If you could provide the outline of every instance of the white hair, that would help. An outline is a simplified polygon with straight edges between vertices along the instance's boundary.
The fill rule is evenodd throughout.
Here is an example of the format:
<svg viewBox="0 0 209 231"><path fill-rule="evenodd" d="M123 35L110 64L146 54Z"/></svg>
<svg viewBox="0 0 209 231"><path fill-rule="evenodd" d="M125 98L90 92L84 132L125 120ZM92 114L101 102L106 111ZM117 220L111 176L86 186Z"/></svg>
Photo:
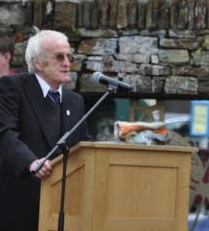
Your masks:
<svg viewBox="0 0 209 231"><path fill-rule="evenodd" d="M68 37L64 34L60 32L51 30L42 30L38 32L33 36L29 38L27 46L25 53L25 60L27 64L29 73L30 72L35 72L36 69L33 63L33 58L36 58L44 55L43 46L44 42L46 37L52 37L52 38L61 40L69 42L68 41Z"/></svg>

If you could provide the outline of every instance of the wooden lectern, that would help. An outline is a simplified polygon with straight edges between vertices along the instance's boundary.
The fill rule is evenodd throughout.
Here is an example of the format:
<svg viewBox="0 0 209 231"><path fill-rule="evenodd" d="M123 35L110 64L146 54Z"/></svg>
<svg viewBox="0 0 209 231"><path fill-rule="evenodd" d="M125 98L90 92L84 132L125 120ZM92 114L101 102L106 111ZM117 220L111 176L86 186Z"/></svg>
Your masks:
<svg viewBox="0 0 209 231"><path fill-rule="evenodd" d="M145 146L119 143L93 142L82 142L71 149L68 159L66 179L65 216L65 231L187 231L187 219L189 207L189 193L191 158L191 154L196 150L195 148L174 146ZM60 205L60 200L62 172L62 155L53 161L54 171L50 177L42 181L41 188L39 231L53 231L57 230Z"/></svg>

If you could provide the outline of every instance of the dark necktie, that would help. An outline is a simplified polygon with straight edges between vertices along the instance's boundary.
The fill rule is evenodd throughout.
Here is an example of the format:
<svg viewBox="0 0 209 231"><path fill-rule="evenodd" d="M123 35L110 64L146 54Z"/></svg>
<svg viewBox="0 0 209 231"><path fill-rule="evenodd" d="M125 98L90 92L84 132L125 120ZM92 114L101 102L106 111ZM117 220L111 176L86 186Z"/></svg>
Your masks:
<svg viewBox="0 0 209 231"><path fill-rule="evenodd" d="M48 91L48 95L52 102L57 103L59 103L60 97L60 96L59 92L55 92L50 90Z"/></svg>

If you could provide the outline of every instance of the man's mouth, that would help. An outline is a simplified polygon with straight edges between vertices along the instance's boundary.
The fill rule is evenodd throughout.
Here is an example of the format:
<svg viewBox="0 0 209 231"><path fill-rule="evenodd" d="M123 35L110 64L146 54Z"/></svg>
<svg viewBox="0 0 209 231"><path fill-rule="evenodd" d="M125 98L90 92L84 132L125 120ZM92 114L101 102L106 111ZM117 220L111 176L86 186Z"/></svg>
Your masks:
<svg viewBox="0 0 209 231"><path fill-rule="evenodd" d="M71 72L67 70L65 71L59 71L62 73L69 74Z"/></svg>

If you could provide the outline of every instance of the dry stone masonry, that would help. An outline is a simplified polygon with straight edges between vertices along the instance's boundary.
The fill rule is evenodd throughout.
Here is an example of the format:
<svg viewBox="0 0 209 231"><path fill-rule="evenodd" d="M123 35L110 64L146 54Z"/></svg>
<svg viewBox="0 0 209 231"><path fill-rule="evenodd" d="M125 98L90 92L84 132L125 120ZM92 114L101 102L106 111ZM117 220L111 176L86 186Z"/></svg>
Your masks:
<svg viewBox="0 0 209 231"><path fill-rule="evenodd" d="M76 60L72 67L73 82L68 86L84 94L102 93L105 87L91 82L90 76L94 71L100 71L107 75L134 84L133 96L140 97L150 96L156 98L208 98L209 94L209 2L205 0L6 0L0 2L0 28L7 30L14 36L16 47L13 68L17 71L25 70L24 53L28 38L39 29L54 29L64 32L69 38Z"/></svg>

